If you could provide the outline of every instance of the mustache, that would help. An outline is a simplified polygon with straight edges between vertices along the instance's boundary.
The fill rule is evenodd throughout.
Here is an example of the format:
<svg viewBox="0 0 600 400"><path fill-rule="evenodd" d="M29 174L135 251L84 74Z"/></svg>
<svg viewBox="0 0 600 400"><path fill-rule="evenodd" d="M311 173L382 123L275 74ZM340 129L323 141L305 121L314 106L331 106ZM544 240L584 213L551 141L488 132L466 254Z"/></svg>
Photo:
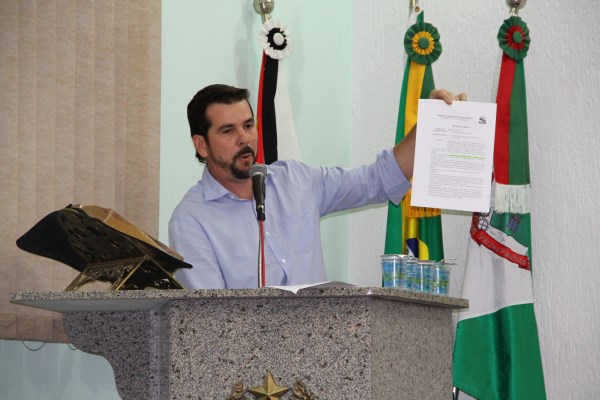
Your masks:
<svg viewBox="0 0 600 400"><path fill-rule="evenodd" d="M249 153L256 157L254 150L249 146L245 146L237 152L234 156L234 160L244 155Z"/></svg>

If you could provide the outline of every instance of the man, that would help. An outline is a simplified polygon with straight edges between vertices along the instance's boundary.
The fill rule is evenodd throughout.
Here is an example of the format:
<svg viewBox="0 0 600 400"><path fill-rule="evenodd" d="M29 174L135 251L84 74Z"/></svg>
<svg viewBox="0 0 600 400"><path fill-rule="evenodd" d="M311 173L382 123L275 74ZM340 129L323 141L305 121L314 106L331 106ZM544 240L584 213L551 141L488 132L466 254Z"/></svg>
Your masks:
<svg viewBox="0 0 600 400"><path fill-rule="evenodd" d="M188 105L188 118L197 159L206 164L201 181L189 190L175 210L169 224L170 245L194 268L178 271L177 277L187 288L257 288L259 234L249 169L254 164L257 150L257 130L247 90L224 85L211 85L199 91ZM398 204L409 188L413 170L415 138L414 128L403 141L389 151L382 151L373 164L352 169L312 167L294 160L278 161L267 167L266 186L265 253L267 285L296 285L326 281L320 234L320 219L327 214L371 204L385 203L389 200ZM433 91L431 97L443 100L449 104L455 99L464 100L464 95L455 96L444 90Z"/></svg>

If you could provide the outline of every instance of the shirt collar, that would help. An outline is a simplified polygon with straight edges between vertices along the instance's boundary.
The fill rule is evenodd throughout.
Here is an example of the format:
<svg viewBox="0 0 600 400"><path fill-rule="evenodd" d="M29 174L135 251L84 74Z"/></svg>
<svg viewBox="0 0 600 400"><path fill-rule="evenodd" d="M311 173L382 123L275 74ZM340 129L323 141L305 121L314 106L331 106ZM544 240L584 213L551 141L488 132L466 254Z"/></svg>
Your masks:
<svg viewBox="0 0 600 400"><path fill-rule="evenodd" d="M229 195L238 198L234 194L229 191L217 181L211 174L207 165L205 165L202 176L202 183L204 187L205 200L209 201L218 199ZM274 174L268 167L267 169L267 177Z"/></svg>
<svg viewBox="0 0 600 400"><path fill-rule="evenodd" d="M209 170L208 166L205 165L202 177L202 183L204 187L205 200L209 201L218 199L223 197L230 193L227 189L220 184L212 175Z"/></svg>

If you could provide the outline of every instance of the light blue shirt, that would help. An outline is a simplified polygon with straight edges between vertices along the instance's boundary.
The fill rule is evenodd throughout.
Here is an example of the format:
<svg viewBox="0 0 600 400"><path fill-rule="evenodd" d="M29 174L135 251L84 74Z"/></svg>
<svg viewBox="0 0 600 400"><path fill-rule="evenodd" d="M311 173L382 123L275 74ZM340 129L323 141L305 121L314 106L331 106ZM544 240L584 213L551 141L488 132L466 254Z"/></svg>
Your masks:
<svg viewBox="0 0 600 400"><path fill-rule="evenodd" d="M298 285L326 281L320 231L320 219L327 214L371 204L385 203L389 200L398 204L411 186L399 168L392 151L382 151L373 164L352 169L313 167L297 161L279 161L267 166L265 208L265 242L266 282L268 286ZM170 247L183 256L186 262L193 265L193 269L179 269L175 276L186 288L257 288L259 232L254 201L240 199L220 185L205 167L201 181L188 191L174 211L169 224Z"/></svg>

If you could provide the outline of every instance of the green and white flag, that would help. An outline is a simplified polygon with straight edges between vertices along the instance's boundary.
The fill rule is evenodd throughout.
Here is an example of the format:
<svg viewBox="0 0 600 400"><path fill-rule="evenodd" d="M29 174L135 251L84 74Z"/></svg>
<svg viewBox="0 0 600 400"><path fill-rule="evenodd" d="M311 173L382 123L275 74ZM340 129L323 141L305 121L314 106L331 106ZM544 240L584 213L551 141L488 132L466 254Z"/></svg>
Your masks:
<svg viewBox="0 0 600 400"><path fill-rule="evenodd" d="M497 98L498 109L494 155L494 200L488 214L473 213L461 298L469 299L469 308L459 313L453 357L453 385L463 393L480 400L545 400L546 396L537 329L533 303L529 190L529 169L527 145L527 111L523 60L527 53L530 41L527 25L518 17L514 16L504 21L498 36L503 53Z"/></svg>

